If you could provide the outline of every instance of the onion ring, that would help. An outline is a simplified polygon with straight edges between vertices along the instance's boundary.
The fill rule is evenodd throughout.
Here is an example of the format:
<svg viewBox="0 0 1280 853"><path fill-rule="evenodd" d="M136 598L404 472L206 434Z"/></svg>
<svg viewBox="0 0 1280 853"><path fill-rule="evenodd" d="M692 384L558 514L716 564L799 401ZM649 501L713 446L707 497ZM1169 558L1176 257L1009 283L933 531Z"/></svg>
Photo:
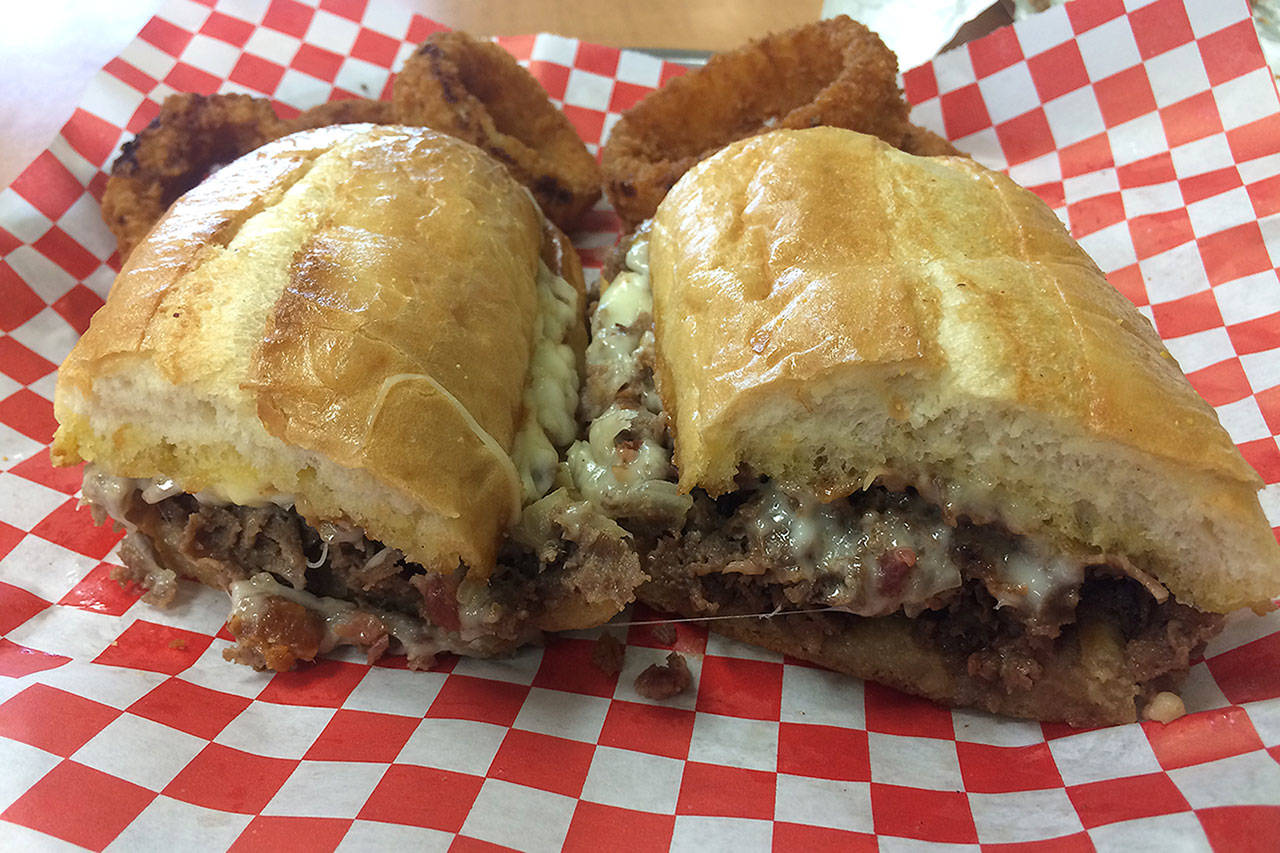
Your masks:
<svg viewBox="0 0 1280 853"><path fill-rule="evenodd" d="M102 199L102 217L116 238L119 255L123 260L147 233L174 200L192 188L214 170L282 134L285 128L267 100L240 94L211 95L175 94L166 98L157 117L131 141L125 143L113 165Z"/></svg>
<svg viewBox="0 0 1280 853"><path fill-rule="evenodd" d="M393 105L388 101L359 98L353 98L328 102L304 111L294 118L284 122L283 136L296 132L339 124L362 123L391 124L396 122Z"/></svg>
<svg viewBox="0 0 1280 853"><path fill-rule="evenodd" d="M651 216L668 190L691 166L733 141L773 129L832 125L875 135L897 147L906 140L923 151L955 153L943 139L909 124L908 108L897 85L897 58L872 31L844 15L765 37L732 51L714 56L702 69L674 79L624 114L613 129L601 156L608 197L628 229Z"/></svg>
<svg viewBox="0 0 1280 853"><path fill-rule="evenodd" d="M565 232L600 196L601 172L567 117L552 105L543 87L500 46L459 32L435 32L407 61L392 86L397 119L403 123L424 125L474 143L504 164L513 175L530 190L548 217Z"/></svg>
<svg viewBox="0 0 1280 853"><path fill-rule="evenodd" d="M901 141L897 146L904 152L918 156L966 156L947 140L933 132L919 126L909 125Z"/></svg>
<svg viewBox="0 0 1280 853"><path fill-rule="evenodd" d="M124 260L172 202L221 166L278 137L303 130L344 123L393 123L394 111L391 102L362 99L351 99L329 102L307 110L290 120L280 120L268 100L241 94L211 95L175 94L166 99L157 118L125 146L113 166L102 200L102 216L117 240L118 255Z"/></svg>
<svg viewBox="0 0 1280 853"><path fill-rule="evenodd" d="M476 144L500 161L528 188L551 220L566 231L600 196L600 168L567 119L550 102L540 84L499 46L461 33L437 33L421 46L395 80L393 101L349 99L318 105L289 120L280 120L268 100L240 94L211 95L177 94L166 99L157 118L124 147L113 165L102 199L102 215L117 241L118 255L124 260L172 203L217 168L269 141L293 132L335 124L371 122L429 126Z"/></svg>

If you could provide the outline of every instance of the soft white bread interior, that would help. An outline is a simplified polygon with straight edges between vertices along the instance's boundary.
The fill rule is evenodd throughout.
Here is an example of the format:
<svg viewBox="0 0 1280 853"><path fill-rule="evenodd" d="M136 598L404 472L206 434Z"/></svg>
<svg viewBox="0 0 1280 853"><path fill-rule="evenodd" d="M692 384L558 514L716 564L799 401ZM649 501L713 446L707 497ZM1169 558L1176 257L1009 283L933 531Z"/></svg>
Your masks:
<svg viewBox="0 0 1280 853"><path fill-rule="evenodd" d="M134 252L90 328L61 368L54 406L59 424L52 451L60 465L89 460L118 476L171 479L182 489L237 503L292 502L309 522L344 519L433 571L451 571L464 561L479 578L492 569L501 535L519 513L522 490L509 454L526 408L523 400L538 319L537 276L541 257L581 290L581 273L562 235L546 224L533 199L490 157L462 141L421 128L348 124L300 133L269 144L223 169L178 201Z"/></svg>
<svg viewBox="0 0 1280 853"><path fill-rule="evenodd" d="M674 432L681 488L728 492L740 467L835 499L877 481L913 485L957 515L1002 522L1015 532L1047 538L1065 549L1122 558L1159 579L1180 601L1221 613L1243 606L1266 607L1280 591L1280 549L1256 497L1262 481L1241 457L1209 406L1197 395L1146 319L1114 289L1043 202L1005 177L962 158L914 158L873 138L837 128L774 132L731 145L690 170L667 195L654 219L650 244L658 386Z"/></svg>

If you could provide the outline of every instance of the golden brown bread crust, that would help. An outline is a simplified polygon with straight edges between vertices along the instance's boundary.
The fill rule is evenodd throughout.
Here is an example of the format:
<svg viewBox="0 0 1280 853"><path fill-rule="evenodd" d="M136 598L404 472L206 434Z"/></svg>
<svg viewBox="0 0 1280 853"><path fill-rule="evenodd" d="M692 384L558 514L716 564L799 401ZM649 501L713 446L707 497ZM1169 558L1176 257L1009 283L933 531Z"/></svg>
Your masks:
<svg viewBox="0 0 1280 853"><path fill-rule="evenodd" d="M650 247L659 388L673 426L681 488L728 492L740 464L762 475L839 497L883 476L959 489L944 495L957 512L997 517L1015 531L1050 536L1078 549L1125 555L1167 585L1181 601L1218 612L1266 604L1280 589L1280 551L1257 502L1260 479L1240 456L1209 406L1195 393L1146 320L1114 289L1042 202L1004 177L961 158L912 158L871 137L833 128L776 132L734 144L694 168L672 189L655 217Z"/></svg>
<svg viewBox="0 0 1280 853"><path fill-rule="evenodd" d="M326 131L275 144L268 155L257 153L234 163L225 177L186 197L180 207L170 210L163 219L163 229L131 255L113 285L107 304L94 317L92 323L59 370L59 387L75 387L84 393L90 390L95 374L115 359L152 351L156 358L182 358L182 347L166 347L189 332L185 325L197 321L179 311L161 317L161 304L188 271L198 268L210 255L224 251L244 222L278 201L281 195L304 176L316 159L330 147L339 135ZM175 379L183 379L180 368L171 364L167 369ZM153 338L158 335L165 337L164 345Z"/></svg>
<svg viewBox="0 0 1280 853"><path fill-rule="evenodd" d="M520 416L536 316L536 294L531 286L541 251L541 216L516 184L498 179L495 164L478 154L433 156L427 151L462 151L441 137L388 136L351 154L352 175L344 182L339 203L299 249L257 354L250 383L257 393L258 414L268 431L292 445L312 450L348 467L363 468L428 504L460 515L478 542L496 543L512 498L494 499L511 488L505 462L498 465L468 421L472 418L505 452L510 450ZM418 169L398 167L422 159L435 161ZM386 177L401 170L391 195ZM438 192L431 185L452 181L450 191ZM455 177L459 168L472 173Z"/></svg>
<svg viewBox="0 0 1280 853"><path fill-rule="evenodd" d="M780 132L725 153L672 193L656 219L652 247L660 373L666 411L675 419L683 484L716 487L727 479L725 466L703 456L722 453L715 422L778 381L815 382L843 369L870 370L889 365L939 370L949 355L940 325L943 312L970 326L981 324L986 340L965 342L968 364L952 364L954 371L991 370L998 391L1044 413L1080 420L1093 432L1164 458L1196 461L1222 476L1257 483L1203 400L1189 386L1149 324L1114 290L1043 203L1002 176L964 159L932 163L900 155L870 137L824 128L799 134ZM1177 413L1178 430L1160 429L1140 402ZM943 300L930 267L944 265L952 300ZM681 406L696 399L698 420ZM711 325L721 332L714 336L694 333ZM822 174L822 181L796 178Z"/></svg>
<svg viewBox="0 0 1280 853"><path fill-rule="evenodd" d="M173 207L129 259L107 302L61 369L56 408L61 425L52 450L60 462L99 461L120 476L172 477L188 491L212 489L231 499L292 497L309 522L344 516L434 571L451 571L462 559L480 578L492 568L501 533L520 509L519 484L507 454L519 423L537 312L536 278L539 258L564 264L559 270L582 294L581 271L560 233L546 223L532 199L496 162L465 142L426 129L348 125L299 133L265 146L219 172ZM132 412L121 390L175 404L168 411ZM183 412L180 400L204 409Z"/></svg>

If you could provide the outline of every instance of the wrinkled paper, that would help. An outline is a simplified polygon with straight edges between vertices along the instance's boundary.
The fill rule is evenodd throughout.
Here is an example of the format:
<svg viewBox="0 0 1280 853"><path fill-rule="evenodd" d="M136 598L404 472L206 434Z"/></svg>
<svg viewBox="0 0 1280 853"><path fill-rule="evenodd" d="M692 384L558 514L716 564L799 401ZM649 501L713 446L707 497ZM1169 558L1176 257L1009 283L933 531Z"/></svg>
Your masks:
<svg viewBox="0 0 1280 853"><path fill-rule="evenodd" d="M844 14L862 23L877 34L897 54L900 68L907 69L928 61L952 40L959 28L991 5L991 0L913 0L907 3L902 0L824 0L822 10L823 18Z"/></svg>

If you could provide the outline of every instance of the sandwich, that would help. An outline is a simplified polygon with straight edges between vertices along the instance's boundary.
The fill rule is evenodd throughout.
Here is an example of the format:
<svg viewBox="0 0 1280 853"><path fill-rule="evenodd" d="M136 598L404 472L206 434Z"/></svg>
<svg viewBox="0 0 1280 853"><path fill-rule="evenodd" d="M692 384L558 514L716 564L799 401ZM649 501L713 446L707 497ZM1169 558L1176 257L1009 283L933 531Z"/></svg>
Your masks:
<svg viewBox="0 0 1280 853"><path fill-rule="evenodd" d="M772 132L730 145L686 173L633 238L595 310L582 408L590 428L568 455L577 487L635 535L649 579L637 593L642 602L687 617L715 617L712 628L742 640L951 705L1084 726L1169 715L1190 662L1231 610L1268 610L1280 589L1280 549L1257 499L1262 484L1143 316L1114 288L1038 197L963 157L912 157L860 133L826 127Z"/></svg>
<svg viewBox="0 0 1280 853"><path fill-rule="evenodd" d="M568 490L560 453L574 438L580 364L585 340L582 273L572 246L498 162L466 142L426 129L365 124L308 130L267 144L228 165L177 201L129 257L104 305L59 371L53 460L60 465L84 464L83 502L125 528L120 578L141 584L151 602L167 603L183 576L230 592L231 659L281 671L342 645L354 646L373 659L387 652L406 654L411 666L428 666L438 651L484 656L505 653L549 630L586 627L605 621L629 602L642 575L621 528Z"/></svg>

